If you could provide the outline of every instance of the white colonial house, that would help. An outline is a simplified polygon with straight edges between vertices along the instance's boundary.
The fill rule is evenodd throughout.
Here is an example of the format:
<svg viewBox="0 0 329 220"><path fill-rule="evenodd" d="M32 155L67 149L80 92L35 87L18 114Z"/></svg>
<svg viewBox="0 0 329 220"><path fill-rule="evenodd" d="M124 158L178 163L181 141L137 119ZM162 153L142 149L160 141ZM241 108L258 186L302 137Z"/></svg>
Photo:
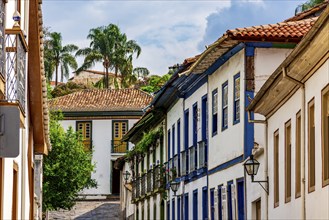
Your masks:
<svg viewBox="0 0 329 220"><path fill-rule="evenodd" d="M64 117L60 122L65 129L71 127L75 130L81 132L87 150L93 150L93 157L92 161L96 164L96 171L91 175L97 182L99 187L84 190L81 194L87 198L99 199L106 198L111 195L119 195L120 189L120 171L114 168L114 161L123 155L133 146L125 142L120 142L123 136L143 114L143 109L148 105L152 98L149 94L137 89L90 89L83 90L50 100L50 109L54 111L60 110Z"/></svg>
<svg viewBox="0 0 329 220"><path fill-rule="evenodd" d="M269 194L267 203L266 218L271 219L329 219L329 98L329 5L313 26L311 30L277 69L273 73L260 90L248 108L252 112L265 116L264 121L266 125L266 141L264 146L266 150L267 171L269 179Z"/></svg>
<svg viewBox="0 0 329 220"><path fill-rule="evenodd" d="M165 85L158 92L150 104L151 108L124 138L125 141L131 141L137 146L129 154L129 159L133 154L134 168L132 183L132 202L135 206L135 219L149 219L153 217L164 219L264 219L268 218L267 208L269 200L268 194L271 190L266 182L261 182L262 186L251 182L251 178L245 174L243 163L252 155L259 161L261 165L258 173L254 180L267 181L268 171L267 152L265 148L267 141L265 134L266 126L263 122L264 116L245 110L251 101L274 70L278 68L305 35L313 26L317 19L310 12L296 16L282 23L241 28L227 31L224 35L211 45L200 55L185 60ZM152 163L148 158L157 147L150 144L144 147L148 142L144 140L142 133L148 133L151 129L161 126L163 130L164 156L164 164L159 163L164 171L166 181L161 186L161 200L153 188L144 188L149 183L148 174L158 163ZM125 217L132 217L131 213ZM163 214L163 204L165 209Z"/></svg>
<svg viewBox="0 0 329 220"><path fill-rule="evenodd" d="M36 0L26 1L19 0L15 1L0 1L0 8L0 126L0 219L42 219L42 161L43 155L47 154L50 149L48 125L48 118L46 84L43 65L43 43L41 1Z"/></svg>

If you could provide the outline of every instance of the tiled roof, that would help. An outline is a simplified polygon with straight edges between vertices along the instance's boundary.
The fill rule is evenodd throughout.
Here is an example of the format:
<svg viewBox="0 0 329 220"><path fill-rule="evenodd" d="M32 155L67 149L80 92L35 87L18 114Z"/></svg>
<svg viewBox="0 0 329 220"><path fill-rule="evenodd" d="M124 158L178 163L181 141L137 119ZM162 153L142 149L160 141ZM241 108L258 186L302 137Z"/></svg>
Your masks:
<svg viewBox="0 0 329 220"><path fill-rule="evenodd" d="M88 89L80 91L64 96L53 99L49 103L51 110L60 110L64 112L72 112L95 111L140 111L148 105L152 99L152 96L140 90L136 89Z"/></svg>
<svg viewBox="0 0 329 220"><path fill-rule="evenodd" d="M316 21L317 17L314 18L312 18L298 21L284 22L274 24L255 26L243 28L239 28L227 31L226 34L233 39L241 39L248 38L253 40L260 39L271 39L275 40L282 39L283 42L287 38L291 41L296 38L300 40L311 28Z"/></svg>
<svg viewBox="0 0 329 220"><path fill-rule="evenodd" d="M298 43L307 33L312 27L317 19L317 17L314 18L306 19L300 21L284 22L273 24L264 25L233 29L228 31L220 38L215 42L207 47L205 51L197 57L196 61L186 70L180 75L193 73L198 74L202 73L212 65L217 59L236 46L241 42L248 42L252 41L256 42L293 43Z"/></svg>
<svg viewBox="0 0 329 220"><path fill-rule="evenodd" d="M107 74L103 71L89 70L84 70L81 72L87 72L100 75L104 75ZM114 76L115 74L116 73L109 72L109 74L108 72L109 76Z"/></svg>

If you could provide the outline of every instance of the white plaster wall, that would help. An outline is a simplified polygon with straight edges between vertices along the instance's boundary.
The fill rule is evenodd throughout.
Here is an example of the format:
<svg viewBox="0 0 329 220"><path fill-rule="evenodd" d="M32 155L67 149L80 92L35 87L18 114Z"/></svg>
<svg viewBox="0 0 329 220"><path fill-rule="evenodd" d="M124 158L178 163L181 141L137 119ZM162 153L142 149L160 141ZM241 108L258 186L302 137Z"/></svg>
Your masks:
<svg viewBox="0 0 329 220"><path fill-rule="evenodd" d="M208 168L209 170L219 165L237 157L243 155L244 133L244 100L244 92L245 88L244 83L245 79L244 68L244 50L242 50L232 57L211 75L210 75L208 80L209 84L209 97L208 101L209 117L208 123L209 137L209 157ZM233 124L233 104L234 74L240 73L240 122L234 125ZM228 80L228 128L222 131L222 84L226 82ZM217 88L218 92L218 128L217 135L212 136L212 91Z"/></svg>
<svg viewBox="0 0 329 220"><path fill-rule="evenodd" d="M302 102L303 98L301 89L299 89L285 104L268 119L268 128L269 174L270 184L269 207L269 219L273 218L280 219L302 219L302 197L295 198L295 145L296 141L295 139L296 113L302 109ZM329 186L322 188L322 175L321 140L321 91L329 82L329 62L327 61L305 84L305 99L306 103L305 108L306 117L304 130L307 131L308 126L307 117L307 104L314 96L315 100L315 132L316 136L315 140L316 152L315 150L316 157L315 161L316 173L316 182L315 191L308 194L308 144L307 133L305 136L305 148L306 156L305 167L306 171L305 175L306 200L306 219L329 219L329 213L328 209L329 201ZM292 195L290 203L284 203L284 128L284 124L291 118L292 137L291 135L292 147ZM274 132L279 128L279 177L279 194L280 203L278 207L274 208L273 187L273 163L273 142Z"/></svg>
<svg viewBox="0 0 329 220"><path fill-rule="evenodd" d="M285 59L290 53L293 49L283 48L255 48L254 64L255 78L255 92L257 93L268 78Z"/></svg>
<svg viewBox="0 0 329 220"><path fill-rule="evenodd" d="M92 188L83 190L82 194L99 195L106 195L111 194L111 186L112 178L111 174L112 166L111 162L115 160L123 154L111 154L112 127L112 120L92 120L92 131L93 157L92 162L96 164L96 168L94 173L92 173L92 177L96 180L98 184L98 188ZM76 120L64 120L60 122L65 130L70 126L76 131ZM128 129L132 127L137 120L138 119L129 119L128 124ZM131 149L133 145L129 142L129 149Z"/></svg>
<svg viewBox="0 0 329 220"><path fill-rule="evenodd" d="M306 193L306 219L329 219L329 185L322 187L322 152L321 145L322 147L321 138L321 91L329 82L329 61L328 59L305 84L305 88L306 108L307 108L307 104L314 96L315 100L315 147L316 145L315 154L315 162L316 171L315 175L316 179L315 186L315 191L311 193ZM308 176L308 166L306 166L306 179ZM306 143L308 143L308 135L305 135L306 139ZM306 190L308 187L308 178L306 181ZM308 122L306 119L306 130L308 127ZM308 164L308 157L306 157L306 164ZM305 108L305 113L309 112Z"/></svg>

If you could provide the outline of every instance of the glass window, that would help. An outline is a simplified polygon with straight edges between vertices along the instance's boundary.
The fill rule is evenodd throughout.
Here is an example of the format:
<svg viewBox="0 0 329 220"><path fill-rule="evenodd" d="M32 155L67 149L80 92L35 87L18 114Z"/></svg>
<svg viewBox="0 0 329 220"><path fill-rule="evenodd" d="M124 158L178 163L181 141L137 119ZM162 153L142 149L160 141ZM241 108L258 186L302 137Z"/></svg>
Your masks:
<svg viewBox="0 0 329 220"><path fill-rule="evenodd" d="M274 134L274 207L278 207L279 205L279 131L277 130Z"/></svg>
<svg viewBox="0 0 329 220"><path fill-rule="evenodd" d="M212 133L213 135L217 134L218 126L218 93L216 88L212 93Z"/></svg>
<svg viewBox="0 0 329 220"><path fill-rule="evenodd" d="M240 120L240 74L236 74L234 77L234 124L239 122Z"/></svg>
<svg viewBox="0 0 329 220"><path fill-rule="evenodd" d="M329 85L327 85L325 89L322 92L322 159L323 179L323 186L329 185Z"/></svg>
<svg viewBox="0 0 329 220"><path fill-rule="evenodd" d="M296 171L295 178L295 197L297 198L301 196L301 112L299 111L296 116L296 138L295 157L295 173Z"/></svg>
<svg viewBox="0 0 329 220"><path fill-rule="evenodd" d="M225 82L222 86L222 130L225 130L228 126L228 82Z"/></svg>
<svg viewBox="0 0 329 220"><path fill-rule="evenodd" d="M291 201L291 123L289 120L285 125L285 201L286 203Z"/></svg>
<svg viewBox="0 0 329 220"><path fill-rule="evenodd" d="M309 193L314 191L315 189L315 127L314 110L315 112L314 103L314 98L313 100L309 102L308 107L308 154L308 191Z"/></svg>

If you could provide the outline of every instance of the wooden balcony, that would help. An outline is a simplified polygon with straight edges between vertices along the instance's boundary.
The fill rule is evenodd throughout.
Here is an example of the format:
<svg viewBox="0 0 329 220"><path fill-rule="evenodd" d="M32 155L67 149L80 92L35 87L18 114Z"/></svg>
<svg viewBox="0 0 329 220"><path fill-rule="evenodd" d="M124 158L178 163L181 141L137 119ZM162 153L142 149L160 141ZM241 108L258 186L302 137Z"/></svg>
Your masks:
<svg viewBox="0 0 329 220"><path fill-rule="evenodd" d="M126 153L128 149L128 144L127 142L123 142L119 140L112 140L111 143L111 153Z"/></svg>

